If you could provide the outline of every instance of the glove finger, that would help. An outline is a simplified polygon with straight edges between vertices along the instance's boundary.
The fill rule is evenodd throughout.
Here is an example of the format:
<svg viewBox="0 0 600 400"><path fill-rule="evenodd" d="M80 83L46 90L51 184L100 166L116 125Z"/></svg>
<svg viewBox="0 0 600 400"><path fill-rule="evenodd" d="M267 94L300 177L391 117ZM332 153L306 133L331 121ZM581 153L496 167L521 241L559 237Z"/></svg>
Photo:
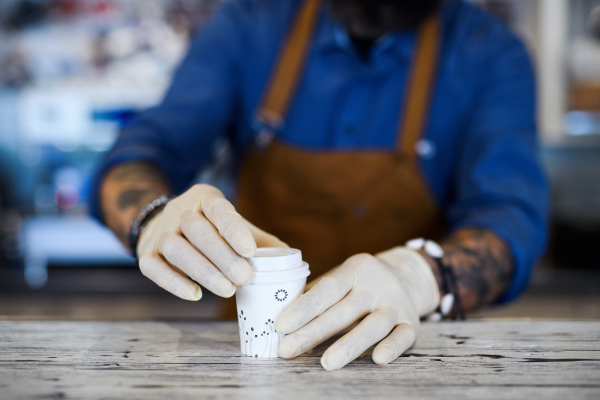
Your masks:
<svg viewBox="0 0 600 400"><path fill-rule="evenodd" d="M152 255L146 255L140 258L139 264L141 272L159 286L173 294L185 300L196 301L202 297L202 292L199 286L189 279L177 272L166 263L160 256L151 254Z"/></svg>
<svg viewBox="0 0 600 400"><path fill-rule="evenodd" d="M255 240L257 247L290 247L286 243L282 241L274 235L270 234L259 228L254 225L248 221L244 219L245 222L253 236Z"/></svg>
<svg viewBox="0 0 600 400"><path fill-rule="evenodd" d="M321 275L315 278L311 281L307 283L305 290L306 291L310 290L311 289L321 280L325 277L330 275L336 271L337 269L341 267L341 265L338 265Z"/></svg>
<svg viewBox="0 0 600 400"><path fill-rule="evenodd" d="M253 278L253 271L247 260L234 251L219 233L213 224L201 214L192 210L188 210L182 213L180 221L180 228L183 235L228 278L237 286L243 286L252 282Z"/></svg>
<svg viewBox="0 0 600 400"><path fill-rule="evenodd" d="M416 339L416 329L410 324L404 323L397 326L390 335L378 344L375 348L372 355L373 361L378 364L388 364L396 359L409 348L410 348Z"/></svg>
<svg viewBox="0 0 600 400"><path fill-rule="evenodd" d="M321 359L321 363L324 368L329 371L339 369L355 359L370 347L388 335L393 328L397 319L397 312L390 308L379 308L367 316L352 330L337 341L325 351Z"/></svg>
<svg viewBox="0 0 600 400"><path fill-rule="evenodd" d="M355 274L350 271L344 270L340 268L333 273L323 278L307 292L303 294L286 307L278 316L275 329L278 333L287 334L292 333L325 312L328 308L342 300L351 290L355 281Z"/></svg>
<svg viewBox="0 0 600 400"><path fill-rule="evenodd" d="M370 311L370 295L355 293L350 293L347 297L342 300L328 309L321 315L306 325L295 332L288 335L283 338L279 346L279 353L282 358L293 358L309 350L343 330L347 328L364 316Z"/></svg>
<svg viewBox="0 0 600 400"><path fill-rule="evenodd" d="M231 281L223 275L221 271L193 247L189 242L179 235L171 232L164 232L159 239L159 250L163 257L171 264L215 294L222 297L231 297L235 292L235 287Z"/></svg>
<svg viewBox="0 0 600 400"><path fill-rule="evenodd" d="M227 200L223 197L215 196L207 196L201 200L201 210L204 215L218 231L218 232L233 249L240 255L244 257L250 257L254 256L257 248L256 242L246 222L235 210L234 206Z"/></svg>

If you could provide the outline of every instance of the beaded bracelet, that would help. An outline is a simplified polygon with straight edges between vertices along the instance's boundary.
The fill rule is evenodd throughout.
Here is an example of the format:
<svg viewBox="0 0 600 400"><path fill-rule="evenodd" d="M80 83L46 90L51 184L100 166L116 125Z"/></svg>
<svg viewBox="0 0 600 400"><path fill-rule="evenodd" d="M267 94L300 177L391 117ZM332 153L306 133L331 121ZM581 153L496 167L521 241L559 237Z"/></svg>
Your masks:
<svg viewBox="0 0 600 400"><path fill-rule="evenodd" d="M157 211L166 205L173 197L165 196L164 195L149 203L144 206L133 220L131 224L128 240L133 255L137 260L137 245L139 238L140 233L140 229L149 218Z"/></svg>
<svg viewBox="0 0 600 400"><path fill-rule="evenodd" d="M424 249L425 253L429 256L434 259L437 264L441 274L442 280L442 289L445 294L442 298L438 307L435 312L428 316L427 320L432 321L438 321L451 313L453 307L456 303L457 312L452 315L452 319L456 321L457 313L462 321L466 319L463 305L459 294L454 271L452 266L443 264L442 259L444 253L443 249L434 241L419 238L406 241L406 247L416 250Z"/></svg>

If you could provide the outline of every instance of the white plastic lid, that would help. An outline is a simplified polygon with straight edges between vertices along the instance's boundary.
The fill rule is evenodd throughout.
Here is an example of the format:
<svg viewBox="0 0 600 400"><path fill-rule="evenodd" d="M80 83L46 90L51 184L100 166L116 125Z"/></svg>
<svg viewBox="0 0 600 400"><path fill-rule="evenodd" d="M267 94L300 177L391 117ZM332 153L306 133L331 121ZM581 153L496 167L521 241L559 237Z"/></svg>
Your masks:
<svg viewBox="0 0 600 400"><path fill-rule="evenodd" d="M255 278L253 283L257 284L264 283L272 283L289 281L306 278L310 273L309 267L307 263L302 261L302 255L300 250L288 248L258 248L255 256L248 259L251 266L254 271Z"/></svg>
<svg viewBox="0 0 600 400"><path fill-rule="evenodd" d="M300 267L303 264L301 251L297 249L265 247L266 248L258 248L255 256L248 259L248 260L254 271L281 271Z"/></svg>

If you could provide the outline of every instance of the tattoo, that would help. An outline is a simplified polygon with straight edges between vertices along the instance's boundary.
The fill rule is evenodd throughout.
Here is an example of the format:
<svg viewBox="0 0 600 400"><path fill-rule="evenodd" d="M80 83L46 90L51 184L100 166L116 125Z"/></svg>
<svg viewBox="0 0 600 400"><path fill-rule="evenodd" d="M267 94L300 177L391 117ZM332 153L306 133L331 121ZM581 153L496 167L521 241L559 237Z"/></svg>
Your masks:
<svg viewBox="0 0 600 400"><path fill-rule="evenodd" d="M163 192L150 188L145 189L130 189L125 191L120 194L117 201L117 205L120 210L123 210L130 207L135 206L139 208L145 204L142 199L151 197L154 199L159 197Z"/></svg>
<svg viewBox="0 0 600 400"><path fill-rule="evenodd" d="M130 163L118 166L107 173L103 180L101 188L101 204L103 216L107 225L126 247L128 243L128 238L131 222L142 207L147 203L163 195L167 195L171 193L163 174L153 165L146 163Z"/></svg>
<svg viewBox="0 0 600 400"><path fill-rule="evenodd" d="M511 252L506 242L489 229L469 228L457 232L442 244L444 251L443 264L452 266L455 272L460 296L465 309L471 309L492 302L502 295L509 286L513 276L514 266ZM429 260L437 280L441 287L441 275L435 262Z"/></svg>

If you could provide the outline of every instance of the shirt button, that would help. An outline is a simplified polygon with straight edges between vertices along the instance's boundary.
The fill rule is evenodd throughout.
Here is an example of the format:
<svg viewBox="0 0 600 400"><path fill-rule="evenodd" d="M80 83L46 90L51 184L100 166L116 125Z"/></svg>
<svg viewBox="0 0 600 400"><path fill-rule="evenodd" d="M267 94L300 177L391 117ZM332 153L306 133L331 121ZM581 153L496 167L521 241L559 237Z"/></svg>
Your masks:
<svg viewBox="0 0 600 400"><path fill-rule="evenodd" d="M349 136L355 136L356 132L356 128L355 125L351 124L348 124L344 126L343 131L344 135Z"/></svg>
<svg viewBox="0 0 600 400"><path fill-rule="evenodd" d="M423 139L418 141L415 145L415 150L418 155L423 159L427 160L431 159L435 156L436 152L436 145L431 140Z"/></svg>

